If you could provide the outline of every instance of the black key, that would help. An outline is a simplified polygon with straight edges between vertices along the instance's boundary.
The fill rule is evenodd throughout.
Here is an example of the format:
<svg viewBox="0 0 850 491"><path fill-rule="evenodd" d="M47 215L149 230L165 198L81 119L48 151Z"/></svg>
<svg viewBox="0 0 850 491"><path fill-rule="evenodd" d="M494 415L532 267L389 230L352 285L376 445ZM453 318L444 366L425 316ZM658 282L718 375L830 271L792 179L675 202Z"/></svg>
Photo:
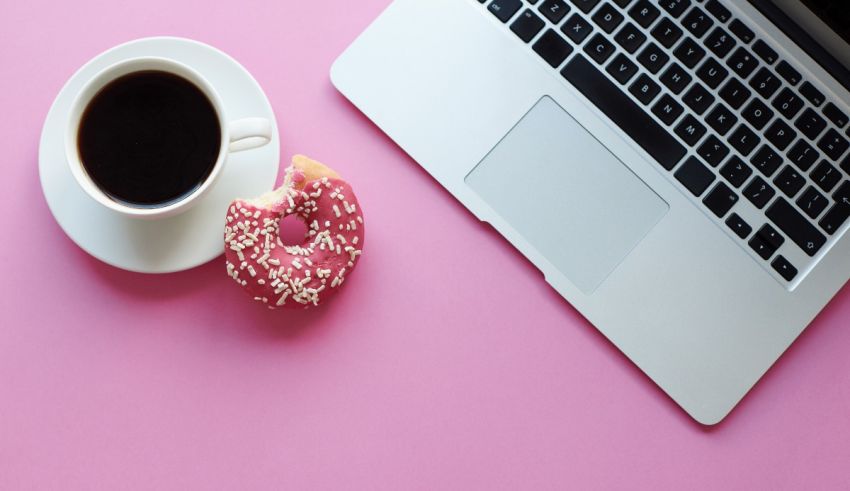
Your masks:
<svg viewBox="0 0 850 491"><path fill-rule="evenodd" d="M648 105L660 91L660 87L651 79L645 74L641 74L635 82L630 86L629 91L637 97L639 101L645 105Z"/></svg>
<svg viewBox="0 0 850 491"><path fill-rule="evenodd" d="M772 105L775 108L786 118L790 120L796 115L803 106L803 100L787 87L782 89L775 99L773 100Z"/></svg>
<svg viewBox="0 0 850 491"><path fill-rule="evenodd" d="M615 4L616 4L620 7L623 8L627 7L629 3L631 3L632 0L613 0Z"/></svg>
<svg viewBox="0 0 850 491"><path fill-rule="evenodd" d="M686 72L684 68L673 62L660 77L660 81L675 94L681 93L684 89L690 83L692 79L691 75Z"/></svg>
<svg viewBox="0 0 850 491"><path fill-rule="evenodd" d="M701 38L714 23L714 22L704 11L697 7L693 7L681 21L685 28L693 34L697 38Z"/></svg>
<svg viewBox="0 0 850 491"><path fill-rule="evenodd" d="M715 99L703 86L698 83L694 83L688 90L683 97L683 102L687 105L697 114L703 114L711 105Z"/></svg>
<svg viewBox="0 0 850 491"><path fill-rule="evenodd" d="M826 121L822 118L811 108L806 108L794 124L805 135L811 140L815 140L820 133L826 128Z"/></svg>
<svg viewBox="0 0 850 491"><path fill-rule="evenodd" d="M713 167L717 167L720 163L729 153L729 148L725 145L714 135L710 135L700 146L697 150L697 154L709 164Z"/></svg>
<svg viewBox="0 0 850 491"><path fill-rule="evenodd" d="M831 160L837 161L850 145L844 137L834 129L830 128L818 142L818 148L824 152Z"/></svg>
<svg viewBox="0 0 850 491"><path fill-rule="evenodd" d="M785 60L780 61L776 68L777 73L789 83L790 85L795 86L800 82L801 78L801 74L789 64Z"/></svg>
<svg viewBox="0 0 850 491"><path fill-rule="evenodd" d="M539 54L543 59L553 67L558 67L567 57L573 50L572 46L567 43L563 38L552 29L548 29L533 45L533 50Z"/></svg>
<svg viewBox="0 0 850 491"><path fill-rule="evenodd" d="M647 0L640 0L629 10L629 14L641 27L646 28L658 17L660 11Z"/></svg>
<svg viewBox="0 0 850 491"><path fill-rule="evenodd" d="M797 201L798 206L803 210L803 212L813 219L817 218L826 208L829 204L829 200L825 196L820 193L813 187L809 186L800 196Z"/></svg>
<svg viewBox="0 0 850 491"><path fill-rule="evenodd" d="M767 107L760 99L754 99L742 110L742 116L757 130L761 129L772 119L774 114L772 110Z"/></svg>
<svg viewBox="0 0 850 491"><path fill-rule="evenodd" d="M850 174L850 155L848 155L843 161L840 166L842 170L843 170L849 174Z"/></svg>
<svg viewBox="0 0 850 491"><path fill-rule="evenodd" d="M592 19L601 29L607 33L613 32L622 22L624 18L622 14L610 4L606 3L596 11L592 18Z"/></svg>
<svg viewBox="0 0 850 491"><path fill-rule="evenodd" d="M736 213L732 213L726 221L726 225L739 237L744 240L752 231L752 227L742 218Z"/></svg>
<svg viewBox="0 0 850 491"><path fill-rule="evenodd" d="M715 214L719 218L723 218L729 212L740 198L727 186L723 182L719 182L706 196L703 201L707 208Z"/></svg>
<svg viewBox="0 0 850 491"><path fill-rule="evenodd" d="M850 206L839 204L835 204L831 208L821 220L819 224L824 231L831 235L835 233L847 220L850 215Z"/></svg>
<svg viewBox="0 0 850 491"><path fill-rule="evenodd" d="M548 20L554 24L558 24L569 11L569 6L562 0L545 0L538 9Z"/></svg>
<svg viewBox="0 0 850 491"><path fill-rule="evenodd" d="M706 122L719 134L723 136L737 123L738 118L721 103L718 103L709 113L705 118Z"/></svg>
<svg viewBox="0 0 850 491"><path fill-rule="evenodd" d="M569 0L585 14L588 13L598 4L599 0Z"/></svg>
<svg viewBox="0 0 850 491"><path fill-rule="evenodd" d="M680 136L689 146L694 146L706 132L705 127L691 115L686 115L676 127L675 130L676 134Z"/></svg>
<svg viewBox="0 0 850 491"><path fill-rule="evenodd" d="M826 242L826 237L822 234L800 213L789 203L784 198L779 198L766 210L766 216L783 232L809 256L814 256Z"/></svg>
<svg viewBox="0 0 850 491"><path fill-rule="evenodd" d="M672 17L677 18L691 5L691 0L662 0L659 2L661 7L669 13Z"/></svg>
<svg viewBox="0 0 850 491"><path fill-rule="evenodd" d="M526 9L513 23L511 26L511 30L521 39L526 43L533 39L545 25L544 21L541 19L530 10Z"/></svg>
<svg viewBox="0 0 850 491"><path fill-rule="evenodd" d="M767 177L771 177L778 169L783 162L783 159L772 149L767 145L762 145L756 153L750 158L750 163L764 175Z"/></svg>
<svg viewBox="0 0 850 491"><path fill-rule="evenodd" d="M766 63L770 65L774 64L778 58L777 52L770 47L762 40L757 40L752 47L754 53Z"/></svg>
<svg viewBox="0 0 850 491"><path fill-rule="evenodd" d="M744 196L755 206L759 209L764 208L776 194L776 191L764 180L757 175L745 188L743 192Z"/></svg>
<svg viewBox="0 0 850 491"><path fill-rule="evenodd" d="M625 94L590 62L582 56L576 55L567 63L561 74L649 154L659 162L665 169L670 170L682 159L686 152L686 148L672 137L664 127L657 122Z"/></svg>
<svg viewBox="0 0 850 491"><path fill-rule="evenodd" d="M712 89L716 88L728 75L728 71L717 61L713 58L709 58L700 66L696 73L701 80Z"/></svg>
<svg viewBox="0 0 850 491"><path fill-rule="evenodd" d="M833 197L838 204L841 204L846 206L850 206L850 181L845 181L839 187L833 195Z"/></svg>
<svg viewBox="0 0 850 491"><path fill-rule="evenodd" d="M488 5L487 9L502 22L507 22L522 6L522 0L494 0Z"/></svg>
<svg viewBox="0 0 850 491"><path fill-rule="evenodd" d="M630 54L635 52L646 40L646 36L632 23L628 23L615 35L614 40Z"/></svg>
<svg viewBox="0 0 850 491"><path fill-rule="evenodd" d="M567 37L577 44L581 44L587 36L591 33L593 29L589 22L587 21L578 14L574 14L562 25L561 30Z"/></svg>
<svg viewBox="0 0 850 491"><path fill-rule="evenodd" d="M689 68L693 68L705 55L705 50L698 45L692 38L687 37L680 43L674 51L674 56L680 60L683 64Z"/></svg>
<svg viewBox="0 0 850 491"><path fill-rule="evenodd" d="M596 34L584 45L584 50L595 62L602 64L612 55L615 50L615 46L603 36L600 34Z"/></svg>
<svg viewBox="0 0 850 491"><path fill-rule="evenodd" d="M801 86L799 90L802 95L813 104L816 106L820 106L824 101L824 95L810 83L806 80Z"/></svg>
<svg viewBox="0 0 850 491"><path fill-rule="evenodd" d="M727 22L731 17L731 12L722 5L716 0L709 0L706 4L706 10L722 23Z"/></svg>
<svg viewBox="0 0 850 491"><path fill-rule="evenodd" d="M730 23L729 28L733 34L746 44L749 44L753 40L754 36L753 31L736 18Z"/></svg>
<svg viewBox="0 0 850 491"><path fill-rule="evenodd" d="M689 157L677 170L674 175L694 196L701 196L712 182L716 179L711 170L694 157Z"/></svg>
<svg viewBox="0 0 850 491"><path fill-rule="evenodd" d="M779 248L783 244L785 240L778 231L769 224L766 224L761 227L757 233L757 235L763 239L767 244L775 250Z"/></svg>
<svg viewBox="0 0 850 491"><path fill-rule="evenodd" d="M769 70L763 67L764 68L759 69L750 81L749 84L755 91L765 99L769 99L778 90L781 85L781 80Z"/></svg>
<svg viewBox="0 0 850 491"><path fill-rule="evenodd" d="M654 43L651 43L645 47L637 57L638 62L644 66L649 71L654 74L658 72L668 61L669 57L659 46Z"/></svg>
<svg viewBox="0 0 850 491"><path fill-rule="evenodd" d="M727 65L737 74L741 77L746 79L758 65L758 62L753 55L743 48L739 46L727 61Z"/></svg>
<svg viewBox="0 0 850 491"><path fill-rule="evenodd" d="M728 138L728 140L733 147L740 153L745 156L749 155L755 147L760 141L757 135L744 125L740 124L737 128Z"/></svg>
<svg viewBox="0 0 850 491"><path fill-rule="evenodd" d="M735 47L736 43L730 34L720 27L716 27L704 41L705 46L717 56L723 58Z"/></svg>
<svg viewBox="0 0 850 491"><path fill-rule="evenodd" d="M805 184L805 178L796 170L789 166L785 166L773 181L781 191L789 197L792 198L800 191Z"/></svg>
<svg viewBox="0 0 850 491"><path fill-rule="evenodd" d="M751 168L737 156L732 156L726 164L721 168L720 173L726 180L736 188L740 188L753 172Z"/></svg>
<svg viewBox="0 0 850 491"><path fill-rule="evenodd" d="M791 281L795 278L798 273L797 269L784 257L782 255L778 255L771 264L772 268L778 273L787 281Z"/></svg>
<svg viewBox="0 0 850 491"><path fill-rule="evenodd" d="M652 112L662 120L668 126L672 124L681 114L683 110L682 106L674 99L670 95L666 94L660 98L652 108Z"/></svg>
<svg viewBox="0 0 850 491"><path fill-rule="evenodd" d="M757 234L752 237L748 243L751 248L763 259L767 260L777 251L772 248Z"/></svg>
<svg viewBox="0 0 850 491"><path fill-rule="evenodd" d="M839 109L836 105L830 102L825 105L823 109L823 114L839 128L843 128L848 122L848 118L846 114Z"/></svg>
<svg viewBox="0 0 850 491"><path fill-rule="evenodd" d="M734 78L731 78L721 89L719 93L722 99L734 109L738 109L751 95L751 91L744 86L741 82Z"/></svg>
<svg viewBox="0 0 850 491"><path fill-rule="evenodd" d="M665 47L668 48L672 47L675 42L680 38L683 33L682 29L681 29L668 18L664 17L656 25L652 30L651 33L654 38Z"/></svg>
<svg viewBox="0 0 850 491"><path fill-rule="evenodd" d="M776 119L765 131L766 138L780 150L785 150L796 137L797 133L786 123L780 119Z"/></svg>
<svg viewBox="0 0 850 491"><path fill-rule="evenodd" d="M801 139L799 139L788 152L789 159L801 170L805 172L809 170L819 157L819 153L813 149L808 143Z"/></svg>
<svg viewBox="0 0 850 491"><path fill-rule="evenodd" d="M825 192L828 193L838 184L841 179L841 175L839 171L825 160L822 160L811 173L812 180Z"/></svg>
<svg viewBox="0 0 850 491"><path fill-rule="evenodd" d="M638 67L627 57L621 53L619 53L608 66L605 70L609 73L621 84L625 84L638 72Z"/></svg>

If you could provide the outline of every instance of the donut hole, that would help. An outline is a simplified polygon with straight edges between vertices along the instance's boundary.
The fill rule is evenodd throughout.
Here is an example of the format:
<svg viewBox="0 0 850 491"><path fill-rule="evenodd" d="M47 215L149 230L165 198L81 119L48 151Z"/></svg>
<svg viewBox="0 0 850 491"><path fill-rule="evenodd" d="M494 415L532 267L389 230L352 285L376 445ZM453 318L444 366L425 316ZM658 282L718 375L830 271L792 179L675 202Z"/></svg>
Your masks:
<svg viewBox="0 0 850 491"><path fill-rule="evenodd" d="M290 215L281 219L279 226L279 236L282 243L287 246L300 245L304 243L307 237L308 228L306 224L302 219L295 215Z"/></svg>

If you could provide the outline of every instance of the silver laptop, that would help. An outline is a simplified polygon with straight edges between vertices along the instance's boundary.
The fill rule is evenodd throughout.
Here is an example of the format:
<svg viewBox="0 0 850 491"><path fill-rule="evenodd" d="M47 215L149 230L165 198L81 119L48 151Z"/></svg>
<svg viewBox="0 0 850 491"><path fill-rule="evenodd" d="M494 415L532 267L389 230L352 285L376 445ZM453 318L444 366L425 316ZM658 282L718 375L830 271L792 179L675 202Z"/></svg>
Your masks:
<svg viewBox="0 0 850 491"><path fill-rule="evenodd" d="M541 271L547 281L692 417L704 425L719 423L850 278L850 128L850 8L841 0L396 0L334 63L330 77L337 88L482 221L490 223Z"/></svg>

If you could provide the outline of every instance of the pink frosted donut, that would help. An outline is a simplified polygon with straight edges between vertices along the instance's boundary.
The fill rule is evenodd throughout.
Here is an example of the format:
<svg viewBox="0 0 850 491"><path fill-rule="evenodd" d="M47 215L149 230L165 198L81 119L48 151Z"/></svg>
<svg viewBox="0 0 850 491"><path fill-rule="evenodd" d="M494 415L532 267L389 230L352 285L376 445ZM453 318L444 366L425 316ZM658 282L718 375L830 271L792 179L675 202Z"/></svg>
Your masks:
<svg viewBox="0 0 850 491"><path fill-rule="evenodd" d="M318 305L334 296L358 262L364 242L364 224L360 206L350 185L335 172L322 164L299 155L294 157L281 187L254 199L236 199L227 212L224 238L227 274L235 281L256 301L272 307L305 308ZM281 219L293 214L307 225L307 231L301 244L284 244L279 237Z"/></svg>

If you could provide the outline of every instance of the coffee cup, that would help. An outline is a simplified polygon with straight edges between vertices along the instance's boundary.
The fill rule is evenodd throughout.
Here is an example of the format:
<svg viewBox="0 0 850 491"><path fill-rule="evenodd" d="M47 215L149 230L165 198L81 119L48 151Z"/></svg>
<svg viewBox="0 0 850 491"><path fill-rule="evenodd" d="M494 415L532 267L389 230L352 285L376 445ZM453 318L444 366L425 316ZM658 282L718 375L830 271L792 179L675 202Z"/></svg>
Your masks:
<svg viewBox="0 0 850 491"><path fill-rule="evenodd" d="M219 95L208 80L186 64L162 57L139 57L118 62L102 70L85 84L73 101L65 132L65 153L70 170L78 185L93 199L104 207L128 217L154 219L169 217L186 211L199 202L220 177L229 154L263 146L272 140L272 126L268 119L252 117L229 121Z"/></svg>

